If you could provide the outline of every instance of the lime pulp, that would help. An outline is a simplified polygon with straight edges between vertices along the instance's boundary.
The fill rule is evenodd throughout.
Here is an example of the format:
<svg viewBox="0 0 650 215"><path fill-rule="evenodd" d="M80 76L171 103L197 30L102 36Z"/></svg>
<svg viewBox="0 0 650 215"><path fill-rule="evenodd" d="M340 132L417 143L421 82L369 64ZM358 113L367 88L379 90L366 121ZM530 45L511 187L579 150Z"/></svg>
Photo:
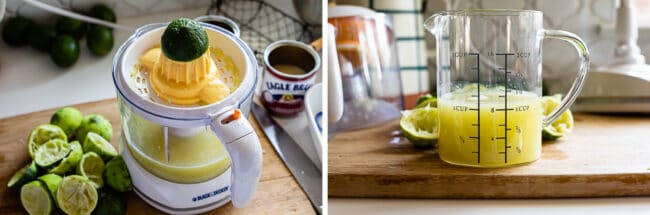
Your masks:
<svg viewBox="0 0 650 215"><path fill-rule="evenodd" d="M64 131L59 127L55 125L48 124L40 125L33 129L28 138L28 151L31 158L34 159L36 151L39 147L52 139L60 139L67 142L67 137Z"/></svg>
<svg viewBox="0 0 650 215"><path fill-rule="evenodd" d="M52 139L39 147L35 153L34 161L37 165L43 167L49 167L55 164L67 156L70 151L70 145L66 141L59 139Z"/></svg>
<svg viewBox="0 0 650 215"><path fill-rule="evenodd" d="M56 166L50 170L48 171L51 173L59 174L60 175L64 175L71 170L75 168L80 161L82 157L83 153L83 149L78 141L74 141L70 143L69 142L71 152Z"/></svg>
<svg viewBox="0 0 650 215"><path fill-rule="evenodd" d="M93 152L89 152L84 154L80 162L77 167L77 173L82 176L88 178L93 186L98 189L102 187L104 183L103 178L103 174L105 167L104 163L100 156Z"/></svg>
<svg viewBox="0 0 650 215"><path fill-rule="evenodd" d="M98 194L95 188L87 178L77 175L73 175L69 176L66 176L59 184L57 192L56 199L60 209L67 214L90 214L96 206L98 201Z"/></svg>

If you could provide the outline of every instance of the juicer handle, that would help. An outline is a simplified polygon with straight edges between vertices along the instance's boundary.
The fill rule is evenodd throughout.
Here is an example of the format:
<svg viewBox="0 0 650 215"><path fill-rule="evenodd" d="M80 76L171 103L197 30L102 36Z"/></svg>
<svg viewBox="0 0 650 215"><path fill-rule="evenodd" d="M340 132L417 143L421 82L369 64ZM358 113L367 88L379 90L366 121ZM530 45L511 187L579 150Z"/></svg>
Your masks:
<svg viewBox="0 0 650 215"><path fill-rule="evenodd" d="M548 38L551 39L557 39L565 41L571 44L577 51L580 62L580 66L576 78L567 94L562 101L560 105L543 120L543 125L546 126L552 123L568 109L573 103L577 97L582 87L588 70L589 64L589 53L588 49L586 45L581 38L574 34L569 32L558 30L547 30L543 30L544 35L544 39Z"/></svg>
<svg viewBox="0 0 650 215"><path fill-rule="evenodd" d="M230 192L231 190L231 201L234 206L238 208L244 207L251 199L256 189L260 177L262 166L262 151L259 139L253 129L249 122L243 115L239 109L233 108L227 108L227 110L212 117L211 129L225 145L232 162L232 170Z"/></svg>
<svg viewBox="0 0 650 215"><path fill-rule="evenodd" d="M324 96L323 98L328 100L326 102L328 105L328 121L334 123L341 119L343 112L344 106L342 84L341 76L337 52L336 48L335 27L331 24L327 24L328 35L327 37L328 41L327 45L328 63L328 76L326 86L328 86L328 96Z"/></svg>

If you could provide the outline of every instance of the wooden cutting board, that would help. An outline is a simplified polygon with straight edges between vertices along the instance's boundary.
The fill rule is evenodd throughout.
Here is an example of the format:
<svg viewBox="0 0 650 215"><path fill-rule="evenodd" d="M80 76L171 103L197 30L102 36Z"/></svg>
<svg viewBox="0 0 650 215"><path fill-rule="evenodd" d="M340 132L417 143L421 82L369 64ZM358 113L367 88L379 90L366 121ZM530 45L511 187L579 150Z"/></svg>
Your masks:
<svg viewBox="0 0 650 215"><path fill-rule="evenodd" d="M250 120L260 139L263 150L263 172L253 200L244 208L235 208L229 203L207 214L316 214L307 197L278 156L251 115ZM26 143L29 132L36 126L47 122L56 109L52 109L4 119L0 119L0 214L25 214L19 198L19 190L7 190L6 184L15 171L26 165L29 161ZM112 99L95 102L73 105L85 114L95 113L105 116L113 125L114 136L112 144L117 147L121 129L119 113L116 100ZM128 194L127 214L163 214L139 198L134 192Z"/></svg>
<svg viewBox="0 0 650 215"><path fill-rule="evenodd" d="M496 169L484 169L453 166L440 160L435 150L415 150L408 141L400 137L399 125L397 121L379 127L338 134L329 141L328 184L330 197L384 197L407 198L536 198L559 197L593 197L650 195L650 124L650 116L613 116L576 114L574 132L557 141L544 143L541 159L533 163L516 167Z"/></svg>

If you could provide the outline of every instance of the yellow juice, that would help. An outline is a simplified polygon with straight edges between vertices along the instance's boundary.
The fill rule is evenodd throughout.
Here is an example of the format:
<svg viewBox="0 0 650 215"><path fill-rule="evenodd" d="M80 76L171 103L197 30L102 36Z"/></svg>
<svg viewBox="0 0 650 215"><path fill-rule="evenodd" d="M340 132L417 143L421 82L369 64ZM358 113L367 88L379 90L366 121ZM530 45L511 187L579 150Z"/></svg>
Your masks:
<svg viewBox="0 0 650 215"><path fill-rule="evenodd" d="M192 131L179 131L172 129L168 129L169 156L168 160L164 139L164 127L144 119L134 114L129 114L130 117L122 119L122 121L130 124L125 134L130 143L125 144L137 162L150 173L167 180L180 183L195 183L205 181L213 178L221 174L230 167L231 163L224 145L220 141L215 134L211 131L209 127L202 127ZM188 135L178 135L182 132L192 132Z"/></svg>
<svg viewBox="0 0 650 215"><path fill-rule="evenodd" d="M537 160L541 154L541 141L542 113L541 98L534 93L518 91L510 91L505 98L505 89L488 88L490 89L481 89L479 97L476 90L454 92L441 96L438 101L440 117L439 155L442 160L452 164L477 167L502 167L531 162Z"/></svg>

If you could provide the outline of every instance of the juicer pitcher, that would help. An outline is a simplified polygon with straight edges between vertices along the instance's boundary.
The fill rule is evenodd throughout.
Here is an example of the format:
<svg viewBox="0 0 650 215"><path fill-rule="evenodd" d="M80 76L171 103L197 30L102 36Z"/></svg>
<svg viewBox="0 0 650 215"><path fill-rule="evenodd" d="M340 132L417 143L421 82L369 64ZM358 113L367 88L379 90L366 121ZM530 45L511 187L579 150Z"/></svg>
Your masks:
<svg viewBox="0 0 650 215"><path fill-rule="evenodd" d="M450 164L477 167L502 167L531 162L537 160L541 154L541 133L542 127L554 122L573 103L582 87L589 64L589 54L585 44L577 35L563 31L542 29L543 14L539 11L525 10L463 10L443 12L433 15L425 21L425 26L435 37L437 45L437 92L440 117L439 157ZM575 47L578 53L580 67L573 85L558 107L554 109L548 117L544 118L542 108L542 41L547 38L564 40Z"/></svg>

